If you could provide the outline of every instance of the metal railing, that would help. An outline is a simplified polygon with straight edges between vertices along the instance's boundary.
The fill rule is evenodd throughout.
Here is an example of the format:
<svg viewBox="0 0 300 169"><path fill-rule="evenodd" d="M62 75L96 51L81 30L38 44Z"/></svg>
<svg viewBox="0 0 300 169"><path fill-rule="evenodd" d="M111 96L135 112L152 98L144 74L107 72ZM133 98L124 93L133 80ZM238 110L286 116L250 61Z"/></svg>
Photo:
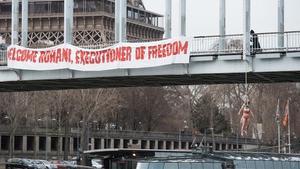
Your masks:
<svg viewBox="0 0 300 169"><path fill-rule="evenodd" d="M215 36L200 36L194 37L191 41L190 47L191 55L194 56L228 55L235 54L242 54L243 50L243 34L233 34L235 35ZM289 31L282 34L277 32L265 33L257 33L258 41L259 45L260 43L260 48L255 48L251 47L252 54L262 53L277 52L291 52L300 51L300 31ZM77 45L77 46L88 49L99 49L111 46L117 43L113 41L111 42L105 42L100 44L82 45ZM6 65L7 63L6 55L6 51L0 49L0 65ZM152 41L157 41L155 40L133 40L127 42L136 42L134 43L140 42L140 43ZM283 36L283 46L280 46L278 40L280 36ZM160 38L156 40L161 40Z"/></svg>
<svg viewBox="0 0 300 169"><path fill-rule="evenodd" d="M198 36L193 38L191 44L191 48L190 50L192 55L213 55L217 54L236 53L241 53L243 50L243 39L242 41L243 36L240 34L234 34L236 35L216 36ZM223 42L223 48L220 48L220 42Z"/></svg>
<svg viewBox="0 0 300 169"><path fill-rule="evenodd" d="M7 59L6 54L6 50L0 50L0 66L7 65Z"/></svg>
<svg viewBox="0 0 300 169"><path fill-rule="evenodd" d="M215 36L198 36L193 38L191 45L191 55L216 55L237 54L241 54L243 51L243 34L233 34L235 35ZM300 51L300 31L289 31L282 34L278 32L262 33L258 33L257 36L258 43L260 44L260 48L251 46L251 52L254 53L280 52L296 51ZM283 36L283 46L279 46L278 40L280 36Z"/></svg>

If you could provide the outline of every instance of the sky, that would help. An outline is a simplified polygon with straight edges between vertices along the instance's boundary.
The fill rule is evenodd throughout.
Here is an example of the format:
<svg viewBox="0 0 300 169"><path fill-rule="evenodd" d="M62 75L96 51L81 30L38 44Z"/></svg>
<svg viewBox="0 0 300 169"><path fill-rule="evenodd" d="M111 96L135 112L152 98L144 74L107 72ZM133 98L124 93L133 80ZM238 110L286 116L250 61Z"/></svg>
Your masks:
<svg viewBox="0 0 300 169"><path fill-rule="evenodd" d="M187 36L214 35L219 35L219 0L187 0ZM251 0L251 28L256 32L277 32L277 4L278 0ZM226 0L226 33L231 34L242 33L243 23L242 24L243 10L243 0ZM300 0L285 0L285 31L300 31ZM172 36L179 36L179 0L172 0L173 5L172 6L173 13L172 16L173 17L172 22ZM146 9L164 15L165 11L165 4L164 0L143 0Z"/></svg>

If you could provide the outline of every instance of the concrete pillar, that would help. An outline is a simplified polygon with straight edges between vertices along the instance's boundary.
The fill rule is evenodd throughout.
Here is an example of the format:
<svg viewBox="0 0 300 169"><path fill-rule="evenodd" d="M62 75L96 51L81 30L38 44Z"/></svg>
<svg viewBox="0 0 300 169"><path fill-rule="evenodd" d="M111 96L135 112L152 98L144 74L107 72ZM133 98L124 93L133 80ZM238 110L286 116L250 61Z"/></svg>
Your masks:
<svg viewBox="0 0 300 169"><path fill-rule="evenodd" d="M35 150L37 154L39 151L39 136L35 136Z"/></svg>
<svg viewBox="0 0 300 169"><path fill-rule="evenodd" d="M283 48L284 46L284 0L278 0L278 33L279 31L278 38L278 46L279 48Z"/></svg>
<svg viewBox="0 0 300 169"><path fill-rule="evenodd" d="M219 52L220 52L224 51L225 47L225 42L226 26L226 9L225 0L219 0L219 32L220 36L219 43Z"/></svg>
<svg viewBox="0 0 300 169"><path fill-rule="evenodd" d="M142 139L141 141L139 138L138 143L139 148L143 147L141 146L142 144Z"/></svg>
<svg viewBox="0 0 300 169"><path fill-rule="evenodd" d="M62 137L58 137L58 152L61 153L62 152L63 142L63 138Z"/></svg>
<svg viewBox="0 0 300 169"><path fill-rule="evenodd" d="M186 36L186 0L180 0L180 23L179 21L180 25L180 35L182 36Z"/></svg>
<svg viewBox="0 0 300 169"><path fill-rule="evenodd" d="M180 140L178 143L178 149L182 149L182 142Z"/></svg>
<svg viewBox="0 0 300 169"><path fill-rule="evenodd" d="M29 46L28 45L28 0L22 0L22 32L21 45L25 47Z"/></svg>
<svg viewBox="0 0 300 169"><path fill-rule="evenodd" d="M91 138L91 144L90 142L91 146L91 150L94 150L95 148L95 139L93 138Z"/></svg>
<svg viewBox="0 0 300 169"><path fill-rule="evenodd" d="M114 147L114 139L113 138L109 139L111 140L110 144L111 142L110 147L111 148L113 149Z"/></svg>
<svg viewBox="0 0 300 169"><path fill-rule="evenodd" d="M166 141L163 141L163 145L162 149L165 150L166 148Z"/></svg>
<svg viewBox="0 0 300 169"><path fill-rule="evenodd" d="M74 0L64 0L64 41L65 43L72 44L73 40L73 12L74 4Z"/></svg>
<svg viewBox="0 0 300 169"><path fill-rule="evenodd" d="M166 39L171 38L172 34L172 0L165 0L166 4L165 2L165 37Z"/></svg>
<svg viewBox="0 0 300 169"><path fill-rule="evenodd" d="M101 138L101 149L105 149L105 139L103 138Z"/></svg>
<svg viewBox="0 0 300 169"><path fill-rule="evenodd" d="M47 136L46 139L46 151L49 152L51 151L51 136Z"/></svg>
<svg viewBox="0 0 300 169"><path fill-rule="evenodd" d="M14 45L18 44L18 39L19 23L19 0L12 0L12 15L11 19L12 18L11 22L12 22L11 26L12 30L11 35L11 44Z"/></svg>
<svg viewBox="0 0 300 169"><path fill-rule="evenodd" d="M186 142L185 149L187 149L188 151L189 147L189 142Z"/></svg>
<svg viewBox="0 0 300 169"><path fill-rule="evenodd" d="M124 147L124 139L120 139L120 149L123 149Z"/></svg>
<svg viewBox="0 0 300 169"><path fill-rule="evenodd" d="M150 140L147 140L146 143L146 149L150 149Z"/></svg>
<svg viewBox="0 0 300 169"><path fill-rule="evenodd" d="M51 136L46 136L46 145L45 149L46 147L45 154L45 159L48 160L48 154L51 150Z"/></svg>
<svg viewBox="0 0 300 169"><path fill-rule="evenodd" d="M70 145L69 146L70 154L73 154L74 152L74 145L73 147L74 143L74 137L73 137L68 138L70 139Z"/></svg>
<svg viewBox="0 0 300 169"><path fill-rule="evenodd" d="M123 0L115 0L115 41L118 42L126 42L127 37L126 33L127 33L126 29L127 25L127 1Z"/></svg>
<svg viewBox="0 0 300 169"><path fill-rule="evenodd" d="M171 145L170 149L173 150L174 150L174 141L171 141Z"/></svg>
<svg viewBox="0 0 300 169"><path fill-rule="evenodd" d="M1 145L2 143L1 144L2 137L0 134L0 152L2 149L1 150Z"/></svg>
<svg viewBox="0 0 300 169"><path fill-rule="evenodd" d="M246 60L247 56L250 56L250 4L250 0L244 0L244 5L243 24L243 35L243 60Z"/></svg>
<svg viewBox="0 0 300 169"><path fill-rule="evenodd" d="M155 140L155 144L154 149L158 149L158 140Z"/></svg>
<svg viewBox="0 0 300 169"><path fill-rule="evenodd" d="M27 137L25 134L22 138L23 142L22 140L22 152L27 152ZM1 142L0 140L0 144L1 146ZM1 138L0 137L0 139L1 139Z"/></svg>

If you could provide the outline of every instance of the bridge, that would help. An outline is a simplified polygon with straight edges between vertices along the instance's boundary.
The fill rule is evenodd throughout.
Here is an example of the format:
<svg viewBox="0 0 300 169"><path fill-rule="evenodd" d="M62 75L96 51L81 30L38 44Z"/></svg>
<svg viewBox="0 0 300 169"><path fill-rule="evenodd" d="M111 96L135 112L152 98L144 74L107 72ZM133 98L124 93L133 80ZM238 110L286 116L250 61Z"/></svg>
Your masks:
<svg viewBox="0 0 300 169"><path fill-rule="evenodd" d="M50 157L60 159L65 156L75 157L80 153L80 136L82 131L80 127L71 128L67 133L56 128L34 127L29 127L23 126L19 128L13 136L11 136L7 126L0 126L0 158L6 158L9 154L9 150L10 144L13 144L12 153L14 157L22 157L26 156L32 158L42 158L42 159ZM132 131L109 129L100 129L95 127L91 127L88 132L89 140L89 150L128 149L135 149L168 150L192 150L193 137L192 133L188 131L184 131L172 133L138 131ZM234 151L258 150L258 148L265 148L257 140L249 138L239 138L234 136L228 137L221 135L215 134L214 139L209 135L199 134L193 135L197 138L194 144L213 147L215 150ZM10 137L15 137L14 138L14 142L10 143ZM66 137L69 144L66 144Z"/></svg>
<svg viewBox="0 0 300 169"><path fill-rule="evenodd" d="M108 87L150 86L171 85L204 84L245 83L245 74L247 72L248 82L253 83L295 82L300 82L300 31L283 32L285 42L283 47L278 47L277 40L279 33L258 33L258 37L261 47L260 49L252 49L251 55L247 56L247 61L243 60L243 52L242 35L210 36L201 36L192 38L190 46L191 47L190 60L190 64L180 64L156 67L152 68L130 69L121 69L95 72L88 72L65 70L43 71L17 70L6 67L6 51L2 51L0 59L1 60L0 75L1 82L0 85L0 91L44 90L69 89L85 88ZM100 48L112 43L99 45L91 45L87 48ZM225 43L223 50L219 50L219 44L221 38Z"/></svg>
<svg viewBox="0 0 300 169"><path fill-rule="evenodd" d="M149 68L127 69L118 69L103 71L90 71L88 72L65 69L48 71L41 71L13 69L7 67L6 55L6 51L0 51L0 91L20 91L43 90L71 89L88 88L111 87L150 86L176 85L205 84L242 83L248 82L253 83L300 82L300 31L294 31L284 32L284 5L283 0L278 1L278 32L257 33L257 37L261 47L259 49L251 48L250 41L250 0L244 0L244 15L243 19L244 29L243 34L225 35L225 0L220 0L220 35L214 36L199 36L191 38L190 43L190 61L186 64L174 64ZM89 48L100 49L104 47L110 46L116 42L130 42L126 36L126 25L128 10L126 14L126 1L116 0L114 6L116 11L115 15L114 30L115 28L114 42L103 42L95 44L82 44L74 43L74 37L72 32L74 3L73 0L66 0L64 3L64 38L63 42ZM18 1L12 0L11 27L11 44L20 44L18 40L18 33L19 27L16 19L18 15ZM28 45L28 0L22 1L22 30L21 43L24 47ZM165 39L171 38L171 0L166 0L165 27ZM180 0L180 35L186 36L186 0ZM156 18L158 15L151 14L149 19ZM106 2L113 7L112 2ZM146 41L140 40L134 42L144 42Z"/></svg>

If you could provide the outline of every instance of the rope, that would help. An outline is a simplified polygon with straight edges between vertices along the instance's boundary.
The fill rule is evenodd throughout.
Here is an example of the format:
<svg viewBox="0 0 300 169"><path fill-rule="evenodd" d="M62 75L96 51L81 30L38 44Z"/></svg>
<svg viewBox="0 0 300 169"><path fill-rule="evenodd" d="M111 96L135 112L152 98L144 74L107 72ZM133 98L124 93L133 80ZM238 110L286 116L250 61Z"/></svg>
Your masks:
<svg viewBox="0 0 300 169"><path fill-rule="evenodd" d="M248 68L247 70L248 63L246 59L245 62L245 99L246 105L248 105L248 101L250 101L248 97Z"/></svg>

